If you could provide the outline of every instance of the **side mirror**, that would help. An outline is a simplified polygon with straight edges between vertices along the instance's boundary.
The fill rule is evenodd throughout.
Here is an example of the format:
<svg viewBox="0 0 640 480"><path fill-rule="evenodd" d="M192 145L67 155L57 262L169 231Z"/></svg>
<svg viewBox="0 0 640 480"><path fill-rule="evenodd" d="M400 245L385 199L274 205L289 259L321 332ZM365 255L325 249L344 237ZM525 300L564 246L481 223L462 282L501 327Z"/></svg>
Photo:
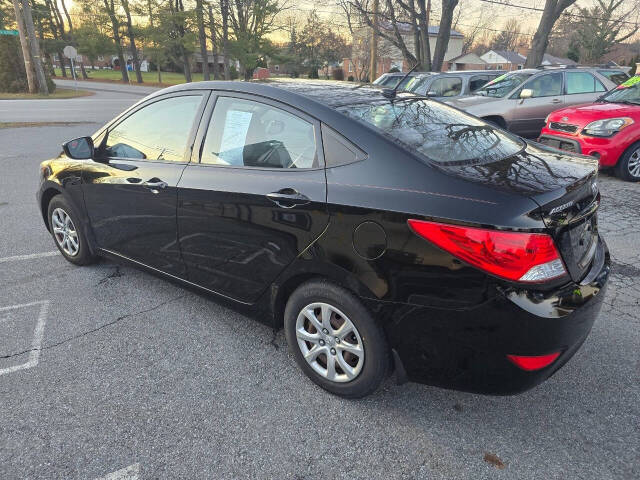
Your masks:
<svg viewBox="0 0 640 480"><path fill-rule="evenodd" d="M433 91L428 91L426 94L427 97L438 97L437 92Z"/></svg>
<svg viewBox="0 0 640 480"><path fill-rule="evenodd" d="M90 159L94 157L94 147L92 137L79 137L63 144L63 152L70 158L79 160Z"/></svg>
<svg viewBox="0 0 640 480"><path fill-rule="evenodd" d="M532 98L533 96L533 90L531 89L522 89L519 96L522 99Z"/></svg>

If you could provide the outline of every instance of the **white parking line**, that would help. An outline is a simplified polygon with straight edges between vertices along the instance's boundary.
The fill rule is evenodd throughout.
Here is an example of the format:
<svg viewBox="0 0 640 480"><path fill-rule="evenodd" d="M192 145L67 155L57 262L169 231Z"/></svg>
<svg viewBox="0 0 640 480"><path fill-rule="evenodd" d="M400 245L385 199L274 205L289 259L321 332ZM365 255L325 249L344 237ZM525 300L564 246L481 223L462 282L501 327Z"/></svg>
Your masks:
<svg viewBox="0 0 640 480"><path fill-rule="evenodd" d="M31 350L29 353L29 358L27 362L22 364L0 369L0 375L11 373L19 370L28 369L36 366L39 362L40 350L42 342L48 309L50 301L46 300L0 308L0 313L12 310L39 305L40 305L40 310L36 326L34 330L34 336L31 345Z"/></svg>
<svg viewBox="0 0 640 480"><path fill-rule="evenodd" d="M119 470L113 472L101 477L96 478L95 480L136 480L139 478L140 468L140 463L136 463L129 466Z"/></svg>
<svg viewBox="0 0 640 480"><path fill-rule="evenodd" d="M54 256L59 254L59 251L55 250L56 251L51 251L33 254L22 255L5 257L0 258L0 263L27 260L41 258Z"/></svg>

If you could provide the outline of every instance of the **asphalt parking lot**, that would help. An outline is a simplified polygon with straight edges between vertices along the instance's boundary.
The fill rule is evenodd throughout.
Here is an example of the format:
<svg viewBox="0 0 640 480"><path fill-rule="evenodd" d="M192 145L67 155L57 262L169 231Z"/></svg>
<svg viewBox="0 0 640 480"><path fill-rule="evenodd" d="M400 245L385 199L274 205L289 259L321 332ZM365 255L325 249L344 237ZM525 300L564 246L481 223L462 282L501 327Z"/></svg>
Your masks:
<svg viewBox="0 0 640 480"><path fill-rule="evenodd" d="M35 200L39 162L58 153L63 140L88 134L141 97L130 93L130 87L73 100L0 101L0 121L82 121L86 124L0 130L0 406L0 478L174 478L377 479L399 478L640 479L640 184L625 183L602 173L600 227L612 251L614 271L603 310L589 338L573 359L549 381L529 392L513 397L488 397L411 384L396 386L391 379L378 393L361 401L347 401L328 394L306 379L289 355L283 333L274 331L223 304L143 272L105 261L81 269L62 260L44 227Z"/></svg>

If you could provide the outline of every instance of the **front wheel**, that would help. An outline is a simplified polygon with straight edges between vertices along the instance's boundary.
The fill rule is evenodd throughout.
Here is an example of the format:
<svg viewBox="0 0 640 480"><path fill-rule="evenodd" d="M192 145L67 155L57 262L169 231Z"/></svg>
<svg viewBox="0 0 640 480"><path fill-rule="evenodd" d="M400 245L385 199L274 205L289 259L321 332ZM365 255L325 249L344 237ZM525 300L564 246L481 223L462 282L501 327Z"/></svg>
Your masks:
<svg viewBox="0 0 640 480"><path fill-rule="evenodd" d="M56 195L49 204L48 209L48 219L51 233L53 237L57 247L66 260L77 265L86 265L94 262L95 258L90 251L85 237L81 230L79 221L75 214L68 203L62 195Z"/></svg>
<svg viewBox="0 0 640 480"><path fill-rule="evenodd" d="M358 299L347 290L325 281L309 281L301 286L290 296L285 309L284 327L288 344L299 366L310 379L323 388L335 394L348 398L358 398L363 397L375 391L388 374L390 366L390 358L389 349L382 329Z"/></svg>
<svg viewBox="0 0 640 480"><path fill-rule="evenodd" d="M635 182L640 181L640 142L635 142L620 158L615 167L616 175L621 179Z"/></svg>

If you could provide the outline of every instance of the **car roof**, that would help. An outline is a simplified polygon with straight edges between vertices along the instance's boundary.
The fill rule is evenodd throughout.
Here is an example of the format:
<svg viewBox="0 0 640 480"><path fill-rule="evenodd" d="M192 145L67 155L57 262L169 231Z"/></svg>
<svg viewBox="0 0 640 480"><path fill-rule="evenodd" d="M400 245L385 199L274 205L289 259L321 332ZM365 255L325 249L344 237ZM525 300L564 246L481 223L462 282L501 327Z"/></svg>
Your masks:
<svg viewBox="0 0 640 480"><path fill-rule="evenodd" d="M222 90L263 96L280 100L295 106L300 99L311 100L316 103L330 108L334 110L345 105L387 100L381 93L384 89L377 85L361 84L354 84L354 82L289 80L282 80L272 81L210 81L194 82L173 86L159 91L155 95L166 93L204 89ZM398 91L397 98L415 98L415 95Z"/></svg>

